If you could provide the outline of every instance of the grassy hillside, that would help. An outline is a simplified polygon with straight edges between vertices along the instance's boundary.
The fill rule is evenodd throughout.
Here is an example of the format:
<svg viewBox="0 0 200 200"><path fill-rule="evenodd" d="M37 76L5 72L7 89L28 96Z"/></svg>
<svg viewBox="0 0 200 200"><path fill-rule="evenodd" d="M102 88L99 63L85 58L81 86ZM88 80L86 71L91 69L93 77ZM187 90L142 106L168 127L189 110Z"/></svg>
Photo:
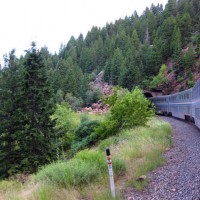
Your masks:
<svg viewBox="0 0 200 200"><path fill-rule="evenodd" d="M162 153L166 151L171 145L171 129L168 123L155 118L148 122L147 127L140 127L121 130L118 136L109 137L105 140L101 141L98 145L93 148L81 151L73 158L68 161L59 161L46 166L41 169L34 175L30 176L28 181L23 184L16 180L5 180L0 182L0 199L6 199L15 200L19 199L34 200L48 200L61 199L76 200L87 197L91 199L99 200L112 199L109 190L109 179L107 169L105 150L106 147L110 147L113 161L114 175L116 185L117 199L121 199L121 191L127 187L132 186L140 190L144 185L148 183L148 177L143 181L137 181L138 177L144 175L165 163Z"/></svg>

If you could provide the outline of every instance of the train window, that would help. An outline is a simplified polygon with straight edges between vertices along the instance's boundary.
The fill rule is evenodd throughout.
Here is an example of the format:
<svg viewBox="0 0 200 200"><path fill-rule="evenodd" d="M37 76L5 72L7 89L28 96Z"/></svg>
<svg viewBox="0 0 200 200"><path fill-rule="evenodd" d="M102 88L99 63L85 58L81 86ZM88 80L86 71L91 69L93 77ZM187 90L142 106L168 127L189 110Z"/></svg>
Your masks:
<svg viewBox="0 0 200 200"><path fill-rule="evenodd" d="M157 102L166 102L168 100L165 98L160 98L155 101Z"/></svg>
<svg viewBox="0 0 200 200"><path fill-rule="evenodd" d="M200 119L200 108L195 108L195 117L198 119Z"/></svg>
<svg viewBox="0 0 200 200"><path fill-rule="evenodd" d="M168 99L173 101L176 100L176 96L172 96Z"/></svg>

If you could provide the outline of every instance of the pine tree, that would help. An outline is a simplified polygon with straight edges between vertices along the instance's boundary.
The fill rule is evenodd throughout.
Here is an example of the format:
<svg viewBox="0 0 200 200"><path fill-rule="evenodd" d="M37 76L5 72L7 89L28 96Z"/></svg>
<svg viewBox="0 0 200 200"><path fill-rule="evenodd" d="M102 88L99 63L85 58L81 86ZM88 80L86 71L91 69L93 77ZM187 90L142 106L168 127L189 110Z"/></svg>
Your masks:
<svg viewBox="0 0 200 200"><path fill-rule="evenodd" d="M121 70L123 67L123 62L124 62L122 54L120 49L118 47L115 51L112 61L111 72L111 81L112 85L118 85L119 83L119 79L121 71Z"/></svg>
<svg viewBox="0 0 200 200"><path fill-rule="evenodd" d="M111 77L111 64L109 60L107 63L106 61L106 63L103 76L103 80L108 83L110 83Z"/></svg>
<svg viewBox="0 0 200 200"><path fill-rule="evenodd" d="M140 44L139 38L136 30L134 29L132 36L132 44L135 49L138 49Z"/></svg>
<svg viewBox="0 0 200 200"><path fill-rule="evenodd" d="M182 15L178 15L177 18L177 25L179 28L180 29L183 42L183 45L186 45L190 40L192 29L192 19L189 13L185 13Z"/></svg>
<svg viewBox="0 0 200 200"><path fill-rule="evenodd" d="M15 51L13 50L5 59L6 66L1 70L0 79L0 123L0 161L1 165L0 170L0 178L7 177L21 171L21 156L23 153L21 146L21 142L24 138L21 138L22 127L21 118L22 120L21 100L21 96L22 92L21 88L22 84L22 72L19 60L15 57Z"/></svg>
<svg viewBox="0 0 200 200"><path fill-rule="evenodd" d="M156 45L152 46L149 46L146 53L145 58L146 62L146 66L145 71L146 75L156 75L158 73L160 66L162 62L161 54L160 53L157 47L156 46Z"/></svg>
<svg viewBox="0 0 200 200"><path fill-rule="evenodd" d="M181 33L179 29L180 28L175 27L173 32L172 37L171 48L172 56L175 60L179 57L181 50L182 43L181 38Z"/></svg>
<svg viewBox="0 0 200 200"><path fill-rule="evenodd" d="M137 58L135 56L134 50L133 48L132 52L130 48L127 53L127 56L125 62L125 70L123 72L121 77L120 78L120 85L129 89L130 90L132 89L134 85L136 85L140 82L141 78L141 72L139 68L136 63L137 62Z"/></svg>
<svg viewBox="0 0 200 200"><path fill-rule="evenodd" d="M24 170L32 172L36 170L38 167L43 165L49 162L55 158L55 153L56 149L54 144L56 135L53 131L53 123L50 119L50 115L53 115L54 107L52 103L52 95L49 84L47 80L46 72L44 63L40 52L36 50L36 46L33 42L31 49L27 51L24 64L25 70L24 82L23 87L24 94L23 95L23 110L24 116L23 121L24 125L23 136L23 148L25 156L23 158L21 162L25 165Z"/></svg>
<svg viewBox="0 0 200 200"><path fill-rule="evenodd" d="M173 15L174 17L176 15L177 5L176 0L168 0L168 3L167 3L165 11L167 16Z"/></svg>

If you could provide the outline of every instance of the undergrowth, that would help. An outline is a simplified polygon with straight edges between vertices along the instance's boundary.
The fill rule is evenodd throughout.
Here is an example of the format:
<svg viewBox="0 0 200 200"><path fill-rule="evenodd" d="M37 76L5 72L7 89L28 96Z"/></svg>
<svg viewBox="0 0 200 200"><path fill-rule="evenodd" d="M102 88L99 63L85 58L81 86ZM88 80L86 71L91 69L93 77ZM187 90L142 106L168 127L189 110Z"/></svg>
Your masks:
<svg viewBox="0 0 200 200"><path fill-rule="evenodd" d="M72 159L70 161L53 163L49 165L48 165L38 172L34 178L37 181L45 181L49 183L58 185L62 187L79 186L85 185L95 181L99 180L106 174L107 168L107 164L105 158L104 152L91 150L86 149L86 150L81 151ZM113 161L113 168L115 173L120 175L125 173L126 169L126 165L122 160L118 158L114 158Z"/></svg>
<svg viewBox="0 0 200 200"><path fill-rule="evenodd" d="M148 122L147 127L140 127L125 129L120 132L117 136L113 136L101 141L98 146L92 149L88 149L78 152L72 160L56 162L42 168L33 178L34 183L41 185L36 190L24 198L18 192L15 199L23 199L40 200L53 199L61 199L77 200L82 198L86 198L103 200L112 199L109 190L109 179L105 151L105 147L110 147L112 156L115 183L116 187L117 199L121 199L120 192L123 187L134 187L137 189L141 189L149 182L148 173L158 167L163 165L165 161L161 154L172 146L171 136L171 128L168 123L162 121L157 119L153 119ZM5 187L0 181L0 194L5 191ZM138 178L144 174L147 178L142 181L138 181Z"/></svg>

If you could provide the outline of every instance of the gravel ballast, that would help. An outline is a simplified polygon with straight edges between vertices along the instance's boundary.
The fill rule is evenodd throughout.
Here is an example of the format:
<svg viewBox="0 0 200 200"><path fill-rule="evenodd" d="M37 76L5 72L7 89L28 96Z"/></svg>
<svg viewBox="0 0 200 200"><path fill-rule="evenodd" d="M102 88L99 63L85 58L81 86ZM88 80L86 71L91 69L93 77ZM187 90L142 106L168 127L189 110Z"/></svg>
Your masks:
<svg viewBox="0 0 200 200"><path fill-rule="evenodd" d="M148 175L150 182L147 187L140 191L136 191L135 189L131 189L127 190L124 194L124 198L128 200L192 200L200 200L200 132L195 126L180 120L170 117L162 117L160 118L170 123L173 131L172 135L173 139L173 147L168 151L164 155L167 161L165 165L152 172Z"/></svg>

